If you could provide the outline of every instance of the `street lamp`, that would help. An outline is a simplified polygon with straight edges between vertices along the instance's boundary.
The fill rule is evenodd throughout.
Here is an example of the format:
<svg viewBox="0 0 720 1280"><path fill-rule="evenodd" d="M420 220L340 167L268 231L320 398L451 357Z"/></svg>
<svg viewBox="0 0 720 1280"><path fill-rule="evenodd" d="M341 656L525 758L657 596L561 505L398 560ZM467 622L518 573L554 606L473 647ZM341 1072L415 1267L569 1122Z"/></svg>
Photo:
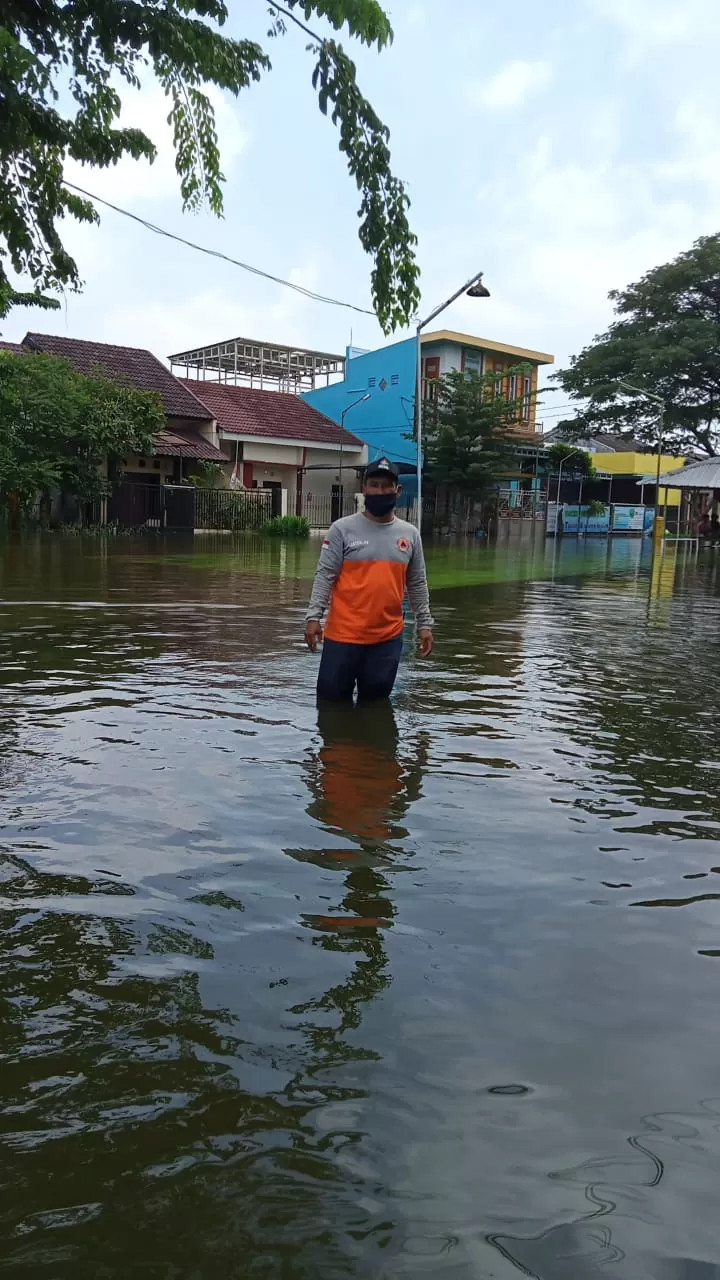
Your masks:
<svg viewBox="0 0 720 1280"><path fill-rule="evenodd" d="M572 457L584 451L578 448L573 450L560 459L558 473L558 484L556 498L556 518L555 533L557 536L558 520L558 515L560 504L560 497L562 477L562 472L564 464ZM580 505L578 508L578 532L580 524Z"/></svg>
<svg viewBox="0 0 720 1280"><path fill-rule="evenodd" d="M661 396L623 381L618 381L617 385L623 390L642 395L654 401L660 406L658 418L658 433L656 479L656 503L654 529L656 538L659 532L659 512L661 465L664 432L665 400Z"/></svg>
<svg viewBox="0 0 720 1280"><path fill-rule="evenodd" d="M483 273L479 272L454 292L452 296L436 308L423 320L416 325L416 400L415 413L417 448L417 529L422 530L422 330L465 292L470 298L488 298L491 294L482 281Z"/></svg>
<svg viewBox="0 0 720 1280"><path fill-rule="evenodd" d="M344 435L341 437L340 446L339 483L340 495L339 493L340 511L341 516L344 510L343 475L343 461ZM368 401L372 398L370 393L366 393L344 408L341 413L341 428L344 434L346 415L359 404Z"/></svg>

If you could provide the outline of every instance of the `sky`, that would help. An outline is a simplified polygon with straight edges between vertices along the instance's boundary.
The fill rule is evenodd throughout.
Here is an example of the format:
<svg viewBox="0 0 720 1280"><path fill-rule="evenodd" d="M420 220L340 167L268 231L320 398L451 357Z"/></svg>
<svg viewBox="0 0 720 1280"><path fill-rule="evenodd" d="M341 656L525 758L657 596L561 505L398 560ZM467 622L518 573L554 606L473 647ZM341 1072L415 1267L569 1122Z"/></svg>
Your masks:
<svg viewBox="0 0 720 1280"><path fill-rule="evenodd" d="M381 53L350 45L362 89L390 128L394 171L407 183L421 269L422 314L429 312L477 270L483 270L491 299L458 301L443 317L446 327L553 353L560 367L607 326L613 312L606 295L720 228L720 97L716 77L720 7L714 0L547 0L543 6L522 0L507 8L477 0L391 0L387 7L396 34L393 45ZM183 214L162 92L151 80L140 91L124 90L124 122L143 127L160 148L156 163L126 161L106 172L69 165L67 178L163 227L319 292L368 308L371 264L357 240L358 196L331 122L320 114L311 84L313 61L304 35L291 25L285 38L267 41L268 16L263 0L254 6L231 4L231 34L255 37L269 50L274 69L236 100L215 93L225 184L225 217ZM161 356L239 335L341 353L349 341L370 348L406 335L384 337L374 318L315 302L152 234L114 212L103 210L99 229L67 224L63 234L81 269L83 293L66 295L57 314L17 310L3 323L3 338L17 341L28 328L149 348Z"/></svg>

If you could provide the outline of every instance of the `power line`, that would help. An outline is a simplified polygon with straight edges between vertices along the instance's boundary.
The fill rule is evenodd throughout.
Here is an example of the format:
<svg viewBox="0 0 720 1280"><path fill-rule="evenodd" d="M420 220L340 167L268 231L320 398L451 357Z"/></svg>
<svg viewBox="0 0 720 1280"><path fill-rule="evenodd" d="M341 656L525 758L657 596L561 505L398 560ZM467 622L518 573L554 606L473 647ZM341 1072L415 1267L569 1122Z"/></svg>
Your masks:
<svg viewBox="0 0 720 1280"><path fill-rule="evenodd" d="M282 5L275 0L268 0L269 5L284 17L287 17L305 33L320 44L325 44L325 40L321 36L314 32L297 17L293 12Z"/></svg>
<svg viewBox="0 0 720 1280"><path fill-rule="evenodd" d="M166 230L139 216L70 182L65 181L64 186L132 220L155 234L162 236L199 252L226 262L252 274L288 288L311 300L351 310L358 313L375 317L375 312L348 302L325 296L246 263L235 259L222 252L198 244Z"/></svg>

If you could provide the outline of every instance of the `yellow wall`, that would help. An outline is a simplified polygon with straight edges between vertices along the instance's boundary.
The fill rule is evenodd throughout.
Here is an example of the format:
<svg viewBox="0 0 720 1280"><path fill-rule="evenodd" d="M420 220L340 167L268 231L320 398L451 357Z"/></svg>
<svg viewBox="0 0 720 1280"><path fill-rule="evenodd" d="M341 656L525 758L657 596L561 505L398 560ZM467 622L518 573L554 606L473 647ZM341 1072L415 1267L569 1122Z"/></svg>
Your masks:
<svg viewBox="0 0 720 1280"><path fill-rule="evenodd" d="M629 452L597 453L592 455L593 464L597 470L607 472L613 475L636 475L640 478L645 475L656 475L657 463L657 455L627 451ZM676 489L667 489L661 488L659 498L660 505L678 506L680 501L680 491ZM662 455L660 461L661 473L676 470L684 465L685 459L668 455ZM638 487L638 503L640 500L641 487Z"/></svg>

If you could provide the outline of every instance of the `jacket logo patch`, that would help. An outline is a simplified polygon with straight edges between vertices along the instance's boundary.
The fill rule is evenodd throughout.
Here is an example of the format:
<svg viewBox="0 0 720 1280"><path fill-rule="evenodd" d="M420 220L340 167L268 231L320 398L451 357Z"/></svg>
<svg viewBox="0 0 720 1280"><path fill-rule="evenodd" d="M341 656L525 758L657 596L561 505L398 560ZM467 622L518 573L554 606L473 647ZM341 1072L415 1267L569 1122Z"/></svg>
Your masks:
<svg viewBox="0 0 720 1280"><path fill-rule="evenodd" d="M368 540L354 540L347 543L347 550L351 550L358 549L370 545Z"/></svg>
<svg viewBox="0 0 720 1280"><path fill-rule="evenodd" d="M397 546L400 551L405 553L409 552L410 548L410 541L406 538L402 537L397 540Z"/></svg>

